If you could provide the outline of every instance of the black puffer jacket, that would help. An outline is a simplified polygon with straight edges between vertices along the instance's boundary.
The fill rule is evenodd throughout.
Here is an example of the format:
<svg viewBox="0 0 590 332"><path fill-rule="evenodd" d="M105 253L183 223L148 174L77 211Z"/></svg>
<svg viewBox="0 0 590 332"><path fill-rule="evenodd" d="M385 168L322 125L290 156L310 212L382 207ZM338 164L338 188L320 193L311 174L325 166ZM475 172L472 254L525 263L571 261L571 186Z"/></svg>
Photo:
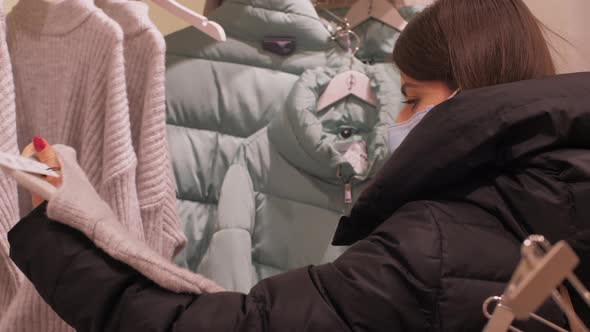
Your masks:
<svg viewBox="0 0 590 332"><path fill-rule="evenodd" d="M363 195L349 218L342 218L334 243L354 245L334 263L297 270L262 281L249 294L225 293L196 296L173 294L159 288L129 268L110 259L79 233L46 218L42 207L20 222L9 234L11 256L56 312L79 331L388 331L481 331L485 321L480 309L486 297L501 294L519 259L519 243L529 232L544 233L553 241L578 233L574 243L585 264L589 261L589 239L577 231L588 228L590 219L590 74L577 74L467 91L435 108L411 134L380 173L376 181ZM563 316L548 302L543 315L563 324ZM530 331L549 331L531 322L526 328Z"/></svg>

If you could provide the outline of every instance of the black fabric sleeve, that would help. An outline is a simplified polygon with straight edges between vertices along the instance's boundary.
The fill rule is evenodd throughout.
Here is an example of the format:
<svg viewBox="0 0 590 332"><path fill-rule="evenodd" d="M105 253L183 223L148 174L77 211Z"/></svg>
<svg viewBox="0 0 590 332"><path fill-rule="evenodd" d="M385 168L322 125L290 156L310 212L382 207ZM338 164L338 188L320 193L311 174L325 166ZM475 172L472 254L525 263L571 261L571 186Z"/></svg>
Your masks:
<svg viewBox="0 0 590 332"><path fill-rule="evenodd" d="M312 267L304 268L262 281L248 295L230 292L198 295L178 294L162 289L126 265L114 260L99 249L81 233L69 227L47 218L44 204L17 224L8 234L11 247L10 256L17 265L35 286L39 293L58 315L79 332L94 331L124 332L143 331L171 331L180 332L211 331L348 331L347 326L323 297Z"/></svg>
<svg viewBox="0 0 590 332"><path fill-rule="evenodd" d="M164 290L129 267L113 259L100 250L80 232L48 219L45 214L46 205L42 205L21 221L9 232L10 255L13 260L34 285L44 300L69 324L79 332L92 331L128 332L137 331L210 331L232 331L239 327L243 330L261 331L261 309L255 298L236 293L228 293L197 295L177 294Z"/></svg>
<svg viewBox="0 0 590 332"><path fill-rule="evenodd" d="M351 327L355 330L370 331L429 331L433 328L430 324L435 314L436 290L440 288L441 255L440 248L441 239L437 225L427 205L420 202L405 205L366 238L357 242L333 263L318 267L317 272L320 280L328 295Z"/></svg>
<svg viewBox="0 0 590 332"><path fill-rule="evenodd" d="M198 295L176 294L161 288L129 267L113 259L100 250L80 232L48 219L43 205L18 223L9 233L12 259L32 282L45 301L68 323L79 332L94 331L124 332L143 331L169 331L182 332L211 331L342 331L360 330L387 331L427 330L433 314L432 310L440 277L439 231L427 207L422 204L409 204L370 236L350 248L334 263L291 271L265 280L256 285L248 295L230 292ZM419 244L408 239L421 239Z"/></svg>

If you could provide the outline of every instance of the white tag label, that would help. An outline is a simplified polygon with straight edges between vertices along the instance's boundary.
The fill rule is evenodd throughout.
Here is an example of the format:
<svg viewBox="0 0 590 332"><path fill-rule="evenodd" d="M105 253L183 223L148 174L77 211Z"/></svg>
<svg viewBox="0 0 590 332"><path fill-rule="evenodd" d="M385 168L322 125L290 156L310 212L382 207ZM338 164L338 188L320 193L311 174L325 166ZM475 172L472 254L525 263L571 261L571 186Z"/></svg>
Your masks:
<svg viewBox="0 0 590 332"><path fill-rule="evenodd" d="M362 174L366 169L368 165L368 159L366 149L366 144L363 140L363 142L356 142L350 145L346 152L344 153L343 158L347 160L351 165L357 174Z"/></svg>
<svg viewBox="0 0 590 332"><path fill-rule="evenodd" d="M22 171L24 172L55 177L60 177L55 171L50 170L48 166L42 163L36 161L32 159L13 154L0 152L0 166L14 170Z"/></svg>

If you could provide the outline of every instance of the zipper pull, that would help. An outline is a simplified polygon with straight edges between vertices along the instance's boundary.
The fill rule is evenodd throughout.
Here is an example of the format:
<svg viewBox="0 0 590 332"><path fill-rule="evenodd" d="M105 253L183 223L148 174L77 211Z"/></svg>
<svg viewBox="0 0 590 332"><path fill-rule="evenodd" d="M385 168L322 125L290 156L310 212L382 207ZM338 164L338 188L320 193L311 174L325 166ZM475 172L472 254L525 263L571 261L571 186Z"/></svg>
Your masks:
<svg viewBox="0 0 590 332"><path fill-rule="evenodd" d="M350 182L346 182L348 183L345 183L344 197L344 201L347 207L347 211L353 201L352 192L352 186Z"/></svg>
<svg viewBox="0 0 590 332"><path fill-rule="evenodd" d="M351 183L351 179L345 182L343 181L345 181L342 176L341 170L341 166L339 166L337 170L337 177L343 182L344 182L344 208L343 215L348 215L350 211L353 200L352 187Z"/></svg>

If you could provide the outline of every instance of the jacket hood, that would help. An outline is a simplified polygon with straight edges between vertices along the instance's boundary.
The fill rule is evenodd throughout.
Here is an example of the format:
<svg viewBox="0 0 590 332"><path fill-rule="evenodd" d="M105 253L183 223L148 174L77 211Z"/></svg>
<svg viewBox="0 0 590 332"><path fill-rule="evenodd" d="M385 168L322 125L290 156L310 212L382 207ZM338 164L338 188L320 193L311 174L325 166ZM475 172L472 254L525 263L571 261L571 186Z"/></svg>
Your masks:
<svg viewBox="0 0 590 332"><path fill-rule="evenodd" d="M391 65L366 66L355 62L354 69L364 73L371 79L373 90L377 98L377 106L373 107L354 97L349 97L320 112L316 111L318 98L333 78L351 67L327 68L320 68L306 71L295 85L288 99L283 112L279 112L270 123L268 130L270 142L287 161L299 169L327 181L336 182L351 180L363 181L372 176L389 155L387 136L387 128L394 120L401 108L399 86L399 76L394 71ZM366 145L368 166L358 174L345 157L341 147L356 142ZM340 134L347 129L353 134L346 139Z"/></svg>
<svg viewBox="0 0 590 332"><path fill-rule="evenodd" d="M474 203L495 215L512 231L521 238L532 232L545 235L551 239L561 239L576 229L588 227L590 220L590 148L590 73L577 73L465 91L434 108L410 134L376 175L373 182L360 196L349 217L343 217L335 234L334 245L349 245L367 236L404 204L417 200L442 199L457 199Z"/></svg>

